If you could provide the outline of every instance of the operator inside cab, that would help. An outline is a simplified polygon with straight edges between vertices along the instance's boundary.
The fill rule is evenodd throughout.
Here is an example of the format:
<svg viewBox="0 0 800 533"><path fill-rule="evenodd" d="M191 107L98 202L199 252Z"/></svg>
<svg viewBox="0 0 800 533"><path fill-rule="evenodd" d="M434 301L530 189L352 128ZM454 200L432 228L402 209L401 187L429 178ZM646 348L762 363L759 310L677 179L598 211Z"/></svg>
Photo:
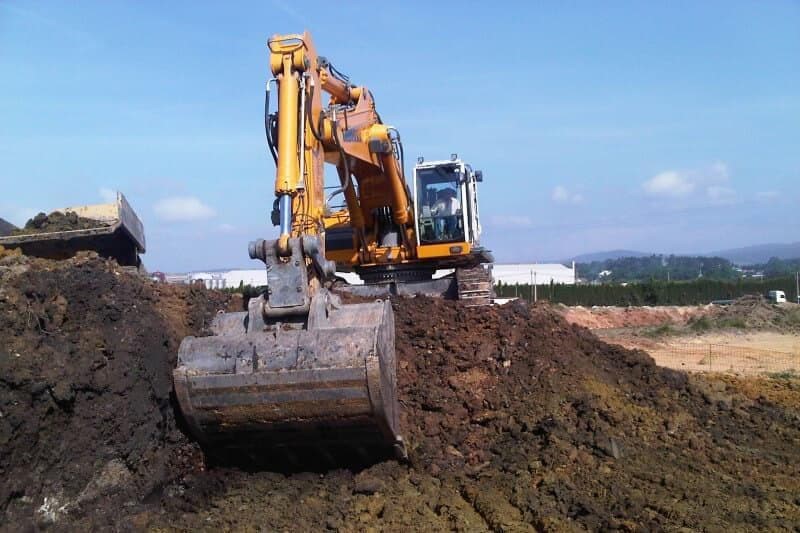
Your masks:
<svg viewBox="0 0 800 533"><path fill-rule="evenodd" d="M415 171L416 186L419 203L417 224L421 244L427 244L453 242L462 242L465 237L462 206L462 184L458 167L454 165L438 165L432 168L422 168Z"/></svg>
<svg viewBox="0 0 800 533"><path fill-rule="evenodd" d="M445 240L453 238L457 225L457 216L460 212L460 203L457 197L457 192L452 187L445 187L438 191L436 195L436 201L431 207L431 213L434 219L436 236L438 240Z"/></svg>

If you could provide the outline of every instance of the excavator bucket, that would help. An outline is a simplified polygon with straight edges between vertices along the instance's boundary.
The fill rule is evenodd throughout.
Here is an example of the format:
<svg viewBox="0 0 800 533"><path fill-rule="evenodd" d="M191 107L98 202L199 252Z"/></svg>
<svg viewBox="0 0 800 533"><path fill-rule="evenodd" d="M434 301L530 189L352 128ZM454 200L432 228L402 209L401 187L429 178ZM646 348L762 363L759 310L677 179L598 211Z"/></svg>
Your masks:
<svg viewBox="0 0 800 533"><path fill-rule="evenodd" d="M181 342L174 377L176 395L188 425L210 456L250 464L261 462L288 468L299 466L309 467L309 458L322 469L344 463L367 462L392 454L403 457L406 452L398 430L393 311L388 301L342 305L337 296L321 288L309 302L307 316L265 321L264 307L270 304L267 296L250 299L248 312L219 314L212 325L213 336L189 337Z"/></svg>

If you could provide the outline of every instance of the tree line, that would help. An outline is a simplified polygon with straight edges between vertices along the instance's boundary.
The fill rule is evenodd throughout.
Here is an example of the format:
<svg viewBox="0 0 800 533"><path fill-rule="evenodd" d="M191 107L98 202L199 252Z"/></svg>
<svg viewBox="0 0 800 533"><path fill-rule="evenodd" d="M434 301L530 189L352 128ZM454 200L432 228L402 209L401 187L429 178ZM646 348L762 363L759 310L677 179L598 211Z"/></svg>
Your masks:
<svg viewBox="0 0 800 533"><path fill-rule="evenodd" d="M722 280L703 279L692 281L672 281L652 280L638 283L620 284L614 283L565 285L567 284L544 284L536 286L536 297L540 300L546 300L567 305L600 306L683 305L696 305L707 304L715 300L729 300L751 294L759 294L763 295L772 290L783 290L790 301L796 301L797 295L794 275L769 279L752 279ZM532 301L535 289L530 285L511 285L499 283L495 286L496 297L517 297Z"/></svg>
<svg viewBox="0 0 800 533"><path fill-rule="evenodd" d="M752 265L748 267L763 273L765 277L772 277L789 276L797 272L800 272L800 258L790 259L782 259L775 257L771 257L767 263Z"/></svg>
<svg viewBox="0 0 800 533"><path fill-rule="evenodd" d="M578 277L591 281L597 280L611 282L647 281L652 279L669 280L689 280L701 278L721 279L723 280L734 279L740 275L729 260L719 257L696 257L669 255L652 255L645 257L626 257L586 263L580 263L576 265Z"/></svg>

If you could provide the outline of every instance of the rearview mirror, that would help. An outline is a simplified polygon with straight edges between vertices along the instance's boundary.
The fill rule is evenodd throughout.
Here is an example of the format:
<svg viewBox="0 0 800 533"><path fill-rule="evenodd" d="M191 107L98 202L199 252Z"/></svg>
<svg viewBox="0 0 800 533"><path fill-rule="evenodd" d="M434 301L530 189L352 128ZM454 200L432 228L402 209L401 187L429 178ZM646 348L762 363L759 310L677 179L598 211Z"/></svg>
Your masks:
<svg viewBox="0 0 800 533"><path fill-rule="evenodd" d="M481 170L477 170L476 172L475 170L475 176L476 182L482 182L483 180L483 174Z"/></svg>

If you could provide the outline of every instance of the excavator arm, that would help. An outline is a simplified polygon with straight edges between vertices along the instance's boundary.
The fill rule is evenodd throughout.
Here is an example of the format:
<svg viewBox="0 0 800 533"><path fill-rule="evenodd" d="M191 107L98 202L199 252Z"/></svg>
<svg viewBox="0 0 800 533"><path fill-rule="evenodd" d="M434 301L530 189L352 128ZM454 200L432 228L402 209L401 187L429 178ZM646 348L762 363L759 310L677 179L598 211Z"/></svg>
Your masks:
<svg viewBox="0 0 800 533"><path fill-rule="evenodd" d="M352 227L358 263L375 261L379 238L379 221L388 215L395 227L403 258L411 253L413 211L403 172L401 139L397 130L382 123L371 92L367 87L354 85L324 57L318 55L309 34L299 35L273 36L268 43L271 53L270 65L278 91L278 111L273 115L266 114L267 139L277 167L275 186L277 217L280 227L279 247L282 254L288 253L287 242L292 236L319 235L326 227ZM336 166L340 182L338 193L344 194L346 209L327 214L324 193L324 161ZM269 104L271 81L267 85L267 109ZM323 95L328 95L329 101L323 105Z"/></svg>

